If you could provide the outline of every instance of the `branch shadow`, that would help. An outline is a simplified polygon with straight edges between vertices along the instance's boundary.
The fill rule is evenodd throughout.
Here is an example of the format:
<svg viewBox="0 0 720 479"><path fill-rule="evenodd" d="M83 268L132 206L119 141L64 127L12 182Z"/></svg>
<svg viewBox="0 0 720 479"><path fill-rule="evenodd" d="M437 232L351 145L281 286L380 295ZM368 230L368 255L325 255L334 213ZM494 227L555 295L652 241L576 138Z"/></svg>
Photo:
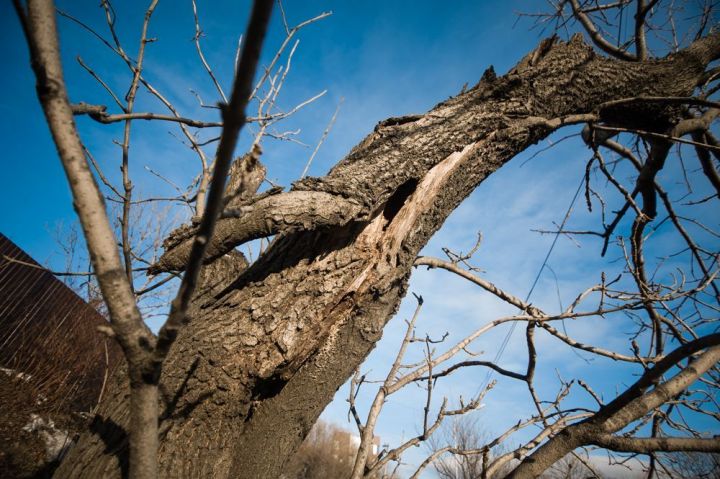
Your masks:
<svg viewBox="0 0 720 479"><path fill-rule="evenodd" d="M113 455L117 458L121 472L121 478L126 479L129 477L129 437L126 429L111 419L99 416L95 416L90 425L90 431L97 435L102 440L105 445L104 453Z"/></svg>

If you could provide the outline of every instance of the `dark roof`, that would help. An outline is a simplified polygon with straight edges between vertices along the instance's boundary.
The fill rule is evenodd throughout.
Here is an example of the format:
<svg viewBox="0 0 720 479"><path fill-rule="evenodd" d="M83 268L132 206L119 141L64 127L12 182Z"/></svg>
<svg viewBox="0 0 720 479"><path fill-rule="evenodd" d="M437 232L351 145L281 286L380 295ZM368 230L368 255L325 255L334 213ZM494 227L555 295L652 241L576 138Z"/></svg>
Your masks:
<svg viewBox="0 0 720 479"><path fill-rule="evenodd" d="M107 324L106 319L61 281L35 261L7 237L0 233L0 367L24 374L35 390L60 410L88 410L95 405L104 379L121 356L119 349L116 344L97 331L98 326Z"/></svg>

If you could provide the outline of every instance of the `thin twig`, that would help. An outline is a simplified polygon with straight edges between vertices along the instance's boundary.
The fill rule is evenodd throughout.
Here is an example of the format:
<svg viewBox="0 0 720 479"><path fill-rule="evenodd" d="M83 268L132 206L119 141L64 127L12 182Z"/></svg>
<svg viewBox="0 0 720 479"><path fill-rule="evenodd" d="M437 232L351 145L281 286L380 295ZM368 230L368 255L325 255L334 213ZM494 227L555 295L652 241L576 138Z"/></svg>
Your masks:
<svg viewBox="0 0 720 479"><path fill-rule="evenodd" d="M306 175L311 165L313 160L329 133L333 126L336 119L337 115L344 100L344 98L341 98L329 122L316 146L308 160L299 179L303 179Z"/></svg>

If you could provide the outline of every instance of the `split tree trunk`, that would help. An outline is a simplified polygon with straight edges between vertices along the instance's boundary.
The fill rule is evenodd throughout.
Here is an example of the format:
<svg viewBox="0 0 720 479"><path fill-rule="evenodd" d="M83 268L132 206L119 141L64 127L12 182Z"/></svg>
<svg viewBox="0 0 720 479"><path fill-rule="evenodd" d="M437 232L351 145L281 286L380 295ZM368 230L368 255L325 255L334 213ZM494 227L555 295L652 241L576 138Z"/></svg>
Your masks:
<svg viewBox="0 0 720 479"><path fill-rule="evenodd" d="M415 257L451 212L490 174L519 153L563 125L592 118L618 125L666 129L662 113L629 109L598 113L599 105L612 100L640 96L688 96L710 61L720 55L720 36L714 35L665 60L634 63L608 59L595 54L578 36L567 43L545 41L506 75L496 78L491 68L474 88L444 102L425 115L387 119L326 176L298 181L290 192L260 199L242 218L222 220L218 226L219 237L209 247L213 261L204 268L205 284L195 300L191 324L183 330L166 362L162 377L160 477L276 478L334 394L370 352L404 296ZM84 434L62 464L56 477L120 477L127 469L126 429L128 421L128 397L126 379L119 374L89 433ZM278 234L268 251L248 269L239 254L225 254L241 242L267 234ZM180 269L185 255L182 242L168 251L156 269Z"/></svg>

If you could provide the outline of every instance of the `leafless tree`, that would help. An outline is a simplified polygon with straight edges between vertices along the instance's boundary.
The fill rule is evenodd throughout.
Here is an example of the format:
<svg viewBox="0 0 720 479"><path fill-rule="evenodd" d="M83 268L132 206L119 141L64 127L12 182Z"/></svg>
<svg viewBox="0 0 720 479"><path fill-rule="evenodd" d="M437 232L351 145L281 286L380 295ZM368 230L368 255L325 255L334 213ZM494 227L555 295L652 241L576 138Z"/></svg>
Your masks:
<svg viewBox="0 0 720 479"><path fill-rule="evenodd" d="M223 108L223 130L217 149L212 185L197 232L192 240L191 257L177 295L173 301L168 319L156 337L142 320L133 291L133 272L129 233L129 218L132 199L132 184L128 175L129 149L131 118L126 118L122 149L123 195L122 246L124 262L123 268L101 194L85 157L85 152L74 125L73 110L66 93L59 53L54 4L50 1L30 1L26 9L16 0L15 6L29 45L32 65L36 75L38 94L71 187L76 207L101 290L109 311L112 326L111 333L117 339L125 354L130 387L129 467L131 477L157 477L159 399L158 386L163 363L179 331L186 322L189 303L194 292L206 247L213 233L223 202L224 186L239 132L245 122L245 111L273 2L257 2L254 6L248 29L248 37L239 60L231 99ZM131 116L141 74L149 21L158 1L153 1L146 12L137 60L133 62L121 49L115 36L117 48L133 71L133 79L122 109Z"/></svg>
<svg viewBox="0 0 720 479"><path fill-rule="evenodd" d="M716 208L720 187L716 164L720 147L711 129L720 107L714 99L719 75L712 63L720 57L720 34L711 31L714 4L708 2L690 30L676 27L676 4L661 5L655 0L620 1L606 4L577 0L553 0L551 12L535 16L556 31L502 77L489 67L478 84L437 105L429 113L386 119L323 178L306 177L284 193L278 187L257 195L258 178L265 176L256 146L231 167L231 156L249 99L258 99L258 136L272 135L271 124L286 114L268 110L285 75L274 69L279 54L260 77L264 92L252 85L260 44L273 2L256 0L237 66L233 92L220 109L221 121L203 122L184 117L165 101L170 114L136 112L134 101L140 85L162 101L163 97L143 76L143 59L155 0L146 12L138 53L133 59L117 40L111 4L103 2L113 40L104 42L128 65L133 77L125 102L109 90L121 113L111 115L104 106L70 103L65 92L55 30L55 11L50 1L29 0L27 10L16 0L15 4L27 36L40 99L69 179L97 278L112 321L112 332L126 352L128 371L117 375L92 427L72 449L58 471L58 477L120 477L128 465L130 477L277 477L340 385L350 378L381 336L382 329L398 307L413 267L439 268L464 277L483 290L520 310L518 314L492 320L469 336L437 354L426 340L426 360L398 376L402 354L392 367L362 428L362 435L370 437L384 398L403 383L426 382L429 405L433 379L467 367L483 367L524 384L536 410L484 446L488 451L524 427L538 427L534 437L517 448L492 458L485 454L485 478L512 466L508 477L536 477L570 453L591 447L647 456L649 478L666 468L661 451L720 452L720 441L696 430L683 414L702 414L716 420L720 335L714 329L719 306L717 233L707 222L707 208ZM601 230L574 231L564 222L548 234L598 238L603 254L616 247L624 270L618 279L600 274L597 283L581 290L569 306L546 312L480 276L466 255L450 254L448 259L418 257L418 253L454 209L491 173L533 144L568 125L584 125L582 136L591 151L584 182L587 208L601 208ZM141 320L134 289L134 260L129 223L133 202L128 147L132 122L142 120L177 122L202 164L197 183L175 200L194 205L194 219L168 236L162 257L145 268L152 275L185 273L165 326L154 336ZM541 398L536 389L537 333L551 335L573 349L637 367L639 378L607 402L585 379L563 379L555 397ZM122 206L119 241L115 240L95 178L111 190L82 147L72 117L84 113L101 123L124 122L121 188L112 191ZM492 361L469 358L445 364L489 330L508 323L524 327L528 360L524 372L511 371ZM558 325L595 318L628 318L634 326L628 352L577 341ZM681 201L663 188L660 173L677 151L700 165L685 171L688 185L706 184L704 197ZM663 225L677 235L682 245L667 253L677 271L666 274L665 260L646 255L653 233ZM222 128L216 154L209 160L189 128ZM371 463L362 442L352 476L361 478L387 458L399 456L404 444ZM252 240L276 237L250 266L234 249ZM419 440L424 439L449 410L442 406L435 422L427 407ZM630 36L614 35L613 21L632 17ZM221 98L226 98L201 52L199 25L195 39L199 55ZM596 407L568 405L575 392L590 395ZM586 45L581 34L559 39L574 28L582 29L594 45ZM297 30L285 23L288 45ZM457 410L476 408L477 398Z"/></svg>
<svg viewBox="0 0 720 479"><path fill-rule="evenodd" d="M604 477L588 467L580 460L571 454L556 462L540 476L543 479L586 479L590 477Z"/></svg>
<svg viewBox="0 0 720 479"><path fill-rule="evenodd" d="M452 454L448 454L433 462L433 466L439 476L444 479L473 479L482 476L483 466L483 460L487 461L498 455L500 450L486 452L485 445L489 443L492 439L482 423L482 416L471 416L466 415L458 417L443 425L437 436L431 437L428 442L432 453L436 453L449 443L456 451L482 451L477 454ZM499 472L493 477L503 477L508 471L504 470Z"/></svg>
<svg viewBox="0 0 720 479"><path fill-rule="evenodd" d="M334 477L348 477L352 468L352 460L356 454L357 445L350 433L332 424L319 420L314 426L294 456L285 468L281 477L285 479L316 479Z"/></svg>
<svg viewBox="0 0 720 479"><path fill-rule="evenodd" d="M666 460L669 470L674 476L692 479L717 479L720 475L720 457L716 454L688 452L675 453L667 454Z"/></svg>

